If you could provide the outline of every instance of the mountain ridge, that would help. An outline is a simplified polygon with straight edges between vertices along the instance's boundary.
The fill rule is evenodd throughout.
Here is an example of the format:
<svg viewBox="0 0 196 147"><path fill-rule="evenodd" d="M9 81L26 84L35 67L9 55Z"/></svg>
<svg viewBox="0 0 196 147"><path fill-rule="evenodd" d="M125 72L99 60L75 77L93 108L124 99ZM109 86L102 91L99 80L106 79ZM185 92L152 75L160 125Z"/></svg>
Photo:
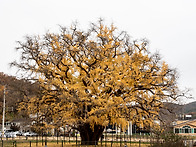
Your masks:
<svg viewBox="0 0 196 147"><path fill-rule="evenodd" d="M184 105L183 107L184 111L184 113L188 113L195 112L196 114L196 101L189 103Z"/></svg>

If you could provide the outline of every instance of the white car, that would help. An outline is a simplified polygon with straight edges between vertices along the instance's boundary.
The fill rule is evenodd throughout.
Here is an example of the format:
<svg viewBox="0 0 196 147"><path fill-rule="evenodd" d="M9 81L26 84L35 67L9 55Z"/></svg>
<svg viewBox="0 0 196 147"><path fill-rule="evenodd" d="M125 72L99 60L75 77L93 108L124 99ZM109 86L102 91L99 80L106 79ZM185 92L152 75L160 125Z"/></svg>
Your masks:
<svg viewBox="0 0 196 147"><path fill-rule="evenodd" d="M18 131L15 132L17 136L22 136L24 134L22 132Z"/></svg>
<svg viewBox="0 0 196 147"><path fill-rule="evenodd" d="M13 138L16 137L16 132L5 132L5 137L9 138Z"/></svg>
<svg viewBox="0 0 196 147"><path fill-rule="evenodd" d="M27 136L32 137L33 136L37 136L39 134L32 132L27 132L22 134L24 135L22 136Z"/></svg>

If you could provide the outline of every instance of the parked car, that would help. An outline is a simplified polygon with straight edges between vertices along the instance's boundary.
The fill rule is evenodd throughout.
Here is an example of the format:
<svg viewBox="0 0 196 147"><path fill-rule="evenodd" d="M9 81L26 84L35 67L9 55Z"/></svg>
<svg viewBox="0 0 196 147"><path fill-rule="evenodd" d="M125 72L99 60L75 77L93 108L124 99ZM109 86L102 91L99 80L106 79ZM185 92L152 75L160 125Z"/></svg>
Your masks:
<svg viewBox="0 0 196 147"><path fill-rule="evenodd" d="M14 132L16 133L16 136L22 136L24 134L22 132L18 131Z"/></svg>
<svg viewBox="0 0 196 147"><path fill-rule="evenodd" d="M27 133L23 133L23 136L29 137L36 136L39 134L32 132L25 132Z"/></svg>
<svg viewBox="0 0 196 147"><path fill-rule="evenodd" d="M16 132L5 132L5 137L7 138L11 138L16 137Z"/></svg>
<svg viewBox="0 0 196 147"><path fill-rule="evenodd" d="M116 133L116 130L113 130L109 128L109 129L106 130L106 133Z"/></svg>

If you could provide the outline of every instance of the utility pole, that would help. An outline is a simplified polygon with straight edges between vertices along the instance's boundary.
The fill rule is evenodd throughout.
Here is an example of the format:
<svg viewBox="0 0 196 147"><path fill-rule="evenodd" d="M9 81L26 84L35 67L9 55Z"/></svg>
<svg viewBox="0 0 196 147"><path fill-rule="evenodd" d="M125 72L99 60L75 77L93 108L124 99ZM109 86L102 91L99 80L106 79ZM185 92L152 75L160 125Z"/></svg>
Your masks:
<svg viewBox="0 0 196 147"><path fill-rule="evenodd" d="M4 86L4 90L3 101L3 111L2 124L2 137L4 137L4 132L5 134L4 130L5 116L5 98L6 86Z"/></svg>

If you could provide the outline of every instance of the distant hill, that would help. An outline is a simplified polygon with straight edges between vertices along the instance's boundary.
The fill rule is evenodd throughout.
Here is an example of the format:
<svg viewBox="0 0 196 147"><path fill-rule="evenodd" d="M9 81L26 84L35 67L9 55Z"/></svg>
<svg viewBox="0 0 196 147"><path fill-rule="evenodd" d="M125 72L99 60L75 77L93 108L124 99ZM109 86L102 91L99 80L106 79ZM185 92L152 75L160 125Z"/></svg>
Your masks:
<svg viewBox="0 0 196 147"><path fill-rule="evenodd" d="M13 76L10 76L1 72L0 73L0 120L3 120L2 119L2 112L4 93L4 89L6 93L5 92L6 105L5 103L6 109L6 114L5 121L10 121L14 119L14 117L19 118L25 116L25 117L28 116L26 112L27 111L18 112L18 104L24 100L24 98L25 98L36 95L36 94L38 91L38 84L34 83L32 83L24 79L20 79ZM0 122L1 124L1 121Z"/></svg>
<svg viewBox="0 0 196 147"><path fill-rule="evenodd" d="M172 103L167 103L167 102L163 104L168 108L168 109L173 110L171 111L177 114L183 114L196 113L196 101L183 105Z"/></svg>
<svg viewBox="0 0 196 147"><path fill-rule="evenodd" d="M184 108L184 113L187 113L196 112L196 101L194 102L189 103L185 105L184 104L183 110Z"/></svg>
<svg viewBox="0 0 196 147"><path fill-rule="evenodd" d="M170 106L168 108L172 110L174 111L171 111L178 115L185 115L187 114L192 115L192 119L196 119L196 100L195 102L187 103L189 104L182 105L171 103L166 103L166 106Z"/></svg>
<svg viewBox="0 0 196 147"><path fill-rule="evenodd" d="M188 115L192 115L192 119L196 119L196 101L194 102L193 102L183 105L178 104L174 103L165 102L164 105L164 107L167 109L161 109L160 114L160 115L162 118L164 120L168 122L173 120L177 118L176 117L179 119L183 119L180 117L184 116L183 117L188 114Z"/></svg>

